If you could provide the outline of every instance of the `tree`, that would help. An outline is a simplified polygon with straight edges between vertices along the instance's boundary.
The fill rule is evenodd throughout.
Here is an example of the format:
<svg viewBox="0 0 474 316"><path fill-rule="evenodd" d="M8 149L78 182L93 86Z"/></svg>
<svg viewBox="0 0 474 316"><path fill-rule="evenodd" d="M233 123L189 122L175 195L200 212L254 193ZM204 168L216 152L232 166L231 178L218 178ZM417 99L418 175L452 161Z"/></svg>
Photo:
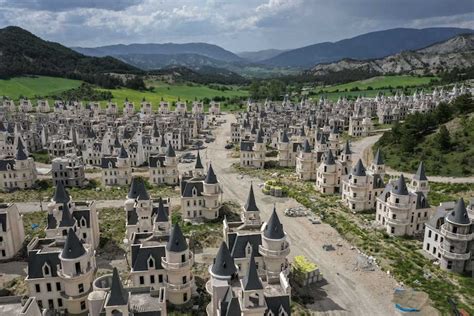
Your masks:
<svg viewBox="0 0 474 316"><path fill-rule="evenodd" d="M446 151L444 150L449 150L451 146L451 139L450 134L445 125L442 125L439 130L435 138L437 145L441 150Z"/></svg>

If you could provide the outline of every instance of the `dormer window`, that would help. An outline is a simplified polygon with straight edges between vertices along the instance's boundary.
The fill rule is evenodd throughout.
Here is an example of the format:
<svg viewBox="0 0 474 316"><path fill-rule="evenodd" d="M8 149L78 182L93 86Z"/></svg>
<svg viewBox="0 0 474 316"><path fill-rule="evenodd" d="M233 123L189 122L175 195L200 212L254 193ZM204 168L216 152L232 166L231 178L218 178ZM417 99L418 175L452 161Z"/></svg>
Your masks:
<svg viewBox="0 0 474 316"><path fill-rule="evenodd" d="M80 226L82 227L86 227L87 225L87 224L86 220L83 216L80 221Z"/></svg>
<svg viewBox="0 0 474 316"><path fill-rule="evenodd" d="M45 263L43 266L42 271L43 269L43 275L46 276L51 276L51 269L49 265L47 264L49 263Z"/></svg>
<svg viewBox="0 0 474 316"><path fill-rule="evenodd" d="M197 189L194 187L192 190L192 195L195 196L197 195Z"/></svg>
<svg viewBox="0 0 474 316"><path fill-rule="evenodd" d="M149 259L148 257L148 263L147 261L148 267L148 269L152 269L155 268L155 259L150 255Z"/></svg>
<svg viewBox="0 0 474 316"><path fill-rule="evenodd" d="M248 243L246 247L246 255L249 256L250 256L252 252L252 248L250 244Z"/></svg>

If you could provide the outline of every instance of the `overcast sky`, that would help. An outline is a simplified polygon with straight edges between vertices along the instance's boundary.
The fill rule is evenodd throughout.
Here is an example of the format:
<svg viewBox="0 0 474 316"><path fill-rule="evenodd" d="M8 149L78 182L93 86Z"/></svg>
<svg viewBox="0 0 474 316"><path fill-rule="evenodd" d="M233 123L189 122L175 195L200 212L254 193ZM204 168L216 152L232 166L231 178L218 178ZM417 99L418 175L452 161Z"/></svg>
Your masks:
<svg viewBox="0 0 474 316"><path fill-rule="evenodd" d="M0 27L15 25L22 27L47 40L56 41L68 46L84 46L89 47L120 43L206 42L216 44L235 52L273 48L286 49L299 47L325 41L334 41L373 31L397 27L410 27L421 28L439 26L450 26L474 28L474 0L0 0Z"/></svg>

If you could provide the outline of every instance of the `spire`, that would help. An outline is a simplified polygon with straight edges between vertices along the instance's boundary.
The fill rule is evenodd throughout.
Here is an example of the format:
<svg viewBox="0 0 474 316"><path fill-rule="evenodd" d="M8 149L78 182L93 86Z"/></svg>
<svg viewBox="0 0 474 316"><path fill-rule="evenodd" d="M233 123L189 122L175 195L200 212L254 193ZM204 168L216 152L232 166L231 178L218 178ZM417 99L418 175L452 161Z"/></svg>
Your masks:
<svg viewBox="0 0 474 316"><path fill-rule="evenodd" d="M280 239L284 238L285 234L283 228L283 227L276 212L276 208L274 206L273 212L264 230L264 236L269 239Z"/></svg>
<svg viewBox="0 0 474 316"><path fill-rule="evenodd" d="M217 178L214 172L211 164L209 164L209 168L205 179L204 182L207 184L216 184L218 183Z"/></svg>
<svg viewBox="0 0 474 316"><path fill-rule="evenodd" d="M117 133L114 141L114 147L116 148L120 148L121 146L118 138L118 134Z"/></svg>
<svg viewBox="0 0 474 316"><path fill-rule="evenodd" d="M283 131L282 142L285 143L289 143L289 140L286 130Z"/></svg>
<svg viewBox="0 0 474 316"><path fill-rule="evenodd" d="M247 273L247 274L242 280L242 284L244 291L262 290L263 288L261 281L258 275L257 269L254 257L253 250L250 258L249 267Z"/></svg>
<svg viewBox="0 0 474 316"><path fill-rule="evenodd" d="M110 288L110 292L109 297L107 301L106 306L122 306L127 305L128 301L128 297L126 293L123 288L118 272L117 268L114 267L113 271L112 280Z"/></svg>
<svg viewBox="0 0 474 316"><path fill-rule="evenodd" d="M447 220L454 224L469 225L471 222L468 215L463 198L460 198L457 202L452 212L447 216Z"/></svg>
<svg viewBox="0 0 474 316"><path fill-rule="evenodd" d="M352 173L352 175L357 176L366 176L366 170L360 158L354 167Z"/></svg>
<svg viewBox="0 0 474 316"><path fill-rule="evenodd" d="M254 195L253 186L251 183L249 194L245 207L245 211L250 212L255 212L259 211L258 207L257 207Z"/></svg>
<svg viewBox="0 0 474 316"><path fill-rule="evenodd" d="M68 203L70 200L70 196L67 191L66 191L62 182L63 181L58 181L56 185L55 192L54 191L53 201L57 203Z"/></svg>
<svg viewBox="0 0 474 316"><path fill-rule="evenodd" d="M306 153L311 153L311 149L308 139L305 139L304 143L303 152Z"/></svg>
<svg viewBox="0 0 474 316"><path fill-rule="evenodd" d="M332 152L330 148L326 156L325 157L325 164L328 165L333 165L335 164L335 160Z"/></svg>
<svg viewBox="0 0 474 316"><path fill-rule="evenodd" d="M80 257L85 254L85 250L83 245L78 238L76 234L72 228L69 228L66 240L61 255L62 258L67 259L76 259Z"/></svg>
<svg viewBox="0 0 474 316"><path fill-rule="evenodd" d="M166 250L172 252L182 252L188 249L188 245L179 225L176 223L172 229L170 235L168 242L166 246Z"/></svg>
<svg viewBox="0 0 474 316"><path fill-rule="evenodd" d="M204 169L204 168L201 161L200 152L198 151L195 165L195 169Z"/></svg>
<svg viewBox="0 0 474 316"><path fill-rule="evenodd" d="M175 151L174 150L171 144L171 141L169 141L166 154L166 157L176 157Z"/></svg>
<svg viewBox="0 0 474 316"><path fill-rule="evenodd" d="M123 145L121 145L121 147L119 157L120 158L124 159L129 157L128 154Z"/></svg>
<svg viewBox="0 0 474 316"><path fill-rule="evenodd" d="M161 137L161 142L160 147L165 148L167 147L165 140L165 138L163 134Z"/></svg>
<svg viewBox="0 0 474 316"><path fill-rule="evenodd" d="M16 160L26 160L28 157L25 152L25 148L21 139L22 138L18 138L17 150L16 155Z"/></svg>
<svg viewBox="0 0 474 316"><path fill-rule="evenodd" d="M398 195L408 195L408 191L405 180L405 179L402 173L400 177L397 181L394 187L394 191L393 192Z"/></svg>
<svg viewBox="0 0 474 316"><path fill-rule="evenodd" d="M236 269L234 261L231 255L226 243L222 242L212 266L211 271L214 275L220 276L229 277L236 273Z"/></svg>
<svg viewBox="0 0 474 316"><path fill-rule="evenodd" d="M261 129L259 129L257 133L257 136L256 143L263 143L263 133Z"/></svg>
<svg viewBox="0 0 474 316"><path fill-rule="evenodd" d="M384 165L384 162L380 148L377 151L375 156L373 162L375 165Z"/></svg>
<svg viewBox="0 0 474 316"><path fill-rule="evenodd" d="M155 218L155 222L168 222L169 220L168 214L164 206L163 200L160 197L157 213Z"/></svg>
<svg viewBox="0 0 474 316"><path fill-rule="evenodd" d="M346 144L344 148L344 154L347 155L351 155L352 153L351 148L350 150L350 145L349 140L346 140Z"/></svg>
<svg viewBox="0 0 474 316"><path fill-rule="evenodd" d="M150 200L150 197L146 189L145 184L143 179L139 177L133 177L127 197L130 199L146 200Z"/></svg>
<svg viewBox="0 0 474 316"><path fill-rule="evenodd" d="M156 125L156 121L154 121L153 130L153 137L157 138L161 136L160 135L157 124Z"/></svg>
<svg viewBox="0 0 474 316"><path fill-rule="evenodd" d="M62 216L59 225L59 227L70 227L74 226L75 223L68 206L65 202L61 211Z"/></svg>
<svg viewBox="0 0 474 316"><path fill-rule="evenodd" d="M425 174L425 169L423 161L421 161L419 165L416 173L413 178L414 179L421 181L426 181L428 180Z"/></svg>

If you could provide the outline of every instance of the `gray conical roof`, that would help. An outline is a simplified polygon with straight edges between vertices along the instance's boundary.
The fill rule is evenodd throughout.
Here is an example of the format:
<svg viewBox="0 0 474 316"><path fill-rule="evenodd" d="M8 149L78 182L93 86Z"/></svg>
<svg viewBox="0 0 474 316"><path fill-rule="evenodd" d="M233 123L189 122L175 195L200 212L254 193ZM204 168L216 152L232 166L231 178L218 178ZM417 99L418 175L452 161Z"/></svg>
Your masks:
<svg viewBox="0 0 474 316"><path fill-rule="evenodd" d="M158 127L156 123L156 122L155 120L153 127L153 137L157 138L161 136L160 135Z"/></svg>
<svg viewBox="0 0 474 316"><path fill-rule="evenodd" d="M64 187L62 181L58 181L57 183L53 197L53 201L57 203L68 203L70 200L70 196Z"/></svg>
<svg viewBox="0 0 474 316"><path fill-rule="evenodd" d="M176 155L172 145L171 146L171 141L169 141L166 154L167 157L176 157Z"/></svg>
<svg viewBox="0 0 474 316"><path fill-rule="evenodd" d="M311 149L308 139L305 139L303 148L303 152L306 153L311 153Z"/></svg>
<svg viewBox="0 0 474 316"><path fill-rule="evenodd" d="M64 203L61 212L61 219L59 223L59 227L70 227L74 226L75 222L70 211L68 206L67 203Z"/></svg>
<svg viewBox="0 0 474 316"><path fill-rule="evenodd" d="M62 258L69 259L76 259L80 257L86 253L85 249L83 245L78 238L76 234L72 228L69 228L66 240L61 254Z"/></svg>
<svg viewBox="0 0 474 316"><path fill-rule="evenodd" d="M242 280L242 285L244 290L247 291L259 290L263 289L263 287L260 279L258 275L257 269L253 253L253 251L250 258L249 267L246 275Z"/></svg>
<svg viewBox="0 0 474 316"><path fill-rule="evenodd" d="M344 148L344 153L345 155L349 155L353 153L352 152L350 148L350 145L349 140L346 140L346 144Z"/></svg>
<svg viewBox="0 0 474 316"><path fill-rule="evenodd" d="M325 161L324 161L326 165L334 165L335 163L335 161L332 151L329 149L328 153L325 156Z"/></svg>
<svg viewBox="0 0 474 316"><path fill-rule="evenodd" d="M405 179L402 173L401 175L395 184L392 192L398 195L408 195L408 191L405 180Z"/></svg>
<svg viewBox="0 0 474 316"><path fill-rule="evenodd" d="M196 169L204 169L204 168L201 161L200 152L198 151L196 159L195 168Z"/></svg>
<svg viewBox="0 0 474 316"><path fill-rule="evenodd" d="M283 131L282 142L285 143L289 143L289 140L286 130Z"/></svg>
<svg viewBox="0 0 474 316"><path fill-rule="evenodd" d="M215 259L211 269L212 273L218 276L225 276L229 277L237 272L234 261L231 255L227 245L225 242L222 242Z"/></svg>
<svg viewBox="0 0 474 316"><path fill-rule="evenodd" d="M214 172L211 164L209 164L209 168L204 182L207 184L216 184L218 183L217 178Z"/></svg>
<svg viewBox="0 0 474 316"><path fill-rule="evenodd" d="M357 176L366 176L366 170L360 158L354 167L352 171L352 175Z"/></svg>
<svg viewBox="0 0 474 316"><path fill-rule="evenodd" d="M379 148L376 153L375 157L374 158L374 162L372 162L376 165L384 165L384 162L380 148Z"/></svg>
<svg viewBox="0 0 474 316"><path fill-rule="evenodd" d="M428 180L425 174L425 169L423 161L421 161L419 165L416 173L413 178L414 179L421 181L426 181Z"/></svg>
<svg viewBox="0 0 474 316"><path fill-rule="evenodd" d="M123 145L121 145L121 147L119 157L120 158L124 159L129 157L128 154Z"/></svg>
<svg viewBox="0 0 474 316"><path fill-rule="evenodd" d="M252 212L254 212L259 211L258 207L257 207L254 195L253 186L251 183L249 194L245 207L245 211Z"/></svg>
<svg viewBox="0 0 474 316"><path fill-rule="evenodd" d="M468 215L463 198L462 198L457 201L457 202L453 210L448 214L447 219L449 221L454 224L469 225L471 222Z"/></svg>
<svg viewBox="0 0 474 316"><path fill-rule="evenodd" d="M256 143L263 143L263 133L261 129L259 129L257 135Z"/></svg>
<svg viewBox="0 0 474 316"><path fill-rule="evenodd" d="M282 239L285 235L283 228L283 227L276 212L276 208L274 206L273 212L265 227L264 232L264 236L269 239Z"/></svg>
<svg viewBox="0 0 474 316"><path fill-rule="evenodd" d="M118 134L117 133L114 141L114 147L116 148L120 148L121 146L120 142L118 138Z"/></svg>
<svg viewBox="0 0 474 316"><path fill-rule="evenodd" d="M16 156L16 160L26 160L28 157L25 152L25 148L21 139L19 138L18 137L17 149Z"/></svg>
<svg viewBox="0 0 474 316"><path fill-rule="evenodd" d="M145 184L143 179L139 177L133 177L131 183L129 191L127 197L131 199L147 200L151 199L146 189Z"/></svg>
<svg viewBox="0 0 474 316"><path fill-rule="evenodd" d="M166 246L166 249L171 252L182 252L188 249L188 245L186 240L181 230L180 226L176 223L172 229L170 235L168 242Z"/></svg>
<svg viewBox="0 0 474 316"><path fill-rule="evenodd" d="M168 214L164 206L163 200L160 197L157 213L155 218L155 222L168 222L169 220Z"/></svg>
<svg viewBox="0 0 474 316"><path fill-rule="evenodd" d="M160 147L164 148L168 147L167 146L164 135L162 135L161 138L161 142Z"/></svg>
<svg viewBox="0 0 474 316"><path fill-rule="evenodd" d="M61 251L61 256L65 259L76 259L85 254L86 252L81 242L72 228L69 228L67 235L66 242L64 243L64 247L62 253Z"/></svg>
<svg viewBox="0 0 474 316"><path fill-rule="evenodd" d="M107 301L106 306L122 306L127 305L128 301L128 296L126 292L124 291L118 272L117 268L114 267L113 272L112 278L112 282L110 288L109 297Z"/></svg>

